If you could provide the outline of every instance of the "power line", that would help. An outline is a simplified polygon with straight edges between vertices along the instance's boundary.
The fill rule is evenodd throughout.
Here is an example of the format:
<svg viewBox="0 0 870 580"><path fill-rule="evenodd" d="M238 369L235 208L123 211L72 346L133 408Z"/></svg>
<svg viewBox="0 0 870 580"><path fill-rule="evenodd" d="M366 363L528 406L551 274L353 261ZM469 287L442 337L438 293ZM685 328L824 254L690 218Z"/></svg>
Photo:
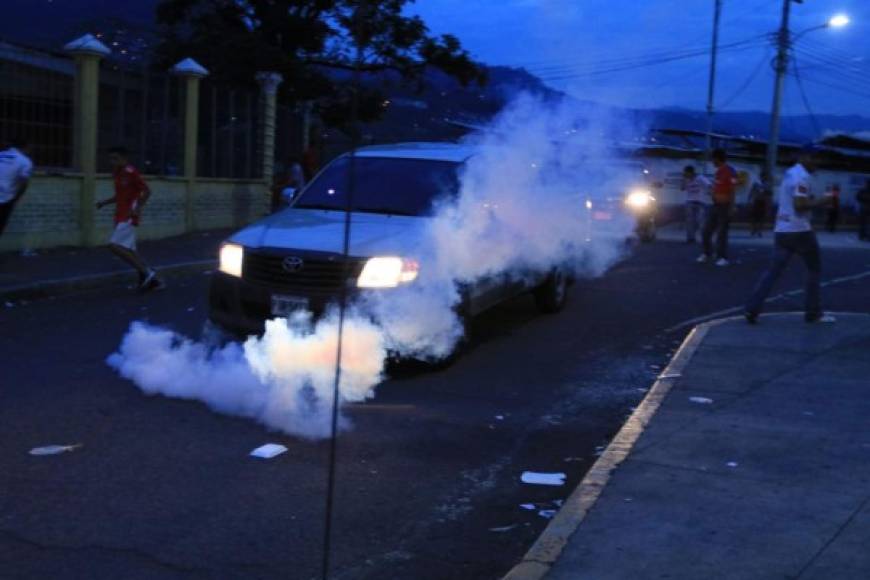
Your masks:
<svg viewBox="0 0 870 580"><path fill-rule="evenodd" d="M793 54L791 60L795 79L796 79L800 94L805 107L810 117L814 127L816 135L821 135L821 129L815 114L811 107L802 83L799 66L796 58Z"/></svg>
<svg viewBox="0 0 870 580"><path fill-rule="evenodd" d="M590 69L551 75L541 75L542 80L549 81L563 80L586 77L600 76L642 68L704 56L709 53L709 49L705 48L674 55L666 58L648 59L640 59L635 62L617 66ZM749 44L745 41L720 48L720 52L737 52L749 49L758 48L759 43Z"/></svg>
<svg viewBox="0 0 870 580"><path fill-rule="evenodd" d="M591 62L581 61L575 61L575 64L570 64L534 67L529 67L530 72L543 76L551 76L563 73L573 73L580 74L601 69L616 68L624 66L634 66L640 63L663 61L667 62L679 58L687 58L691 56L700 56L709 53L709 46L698 46L698 47L674 49L636 55L621 58L600 60ZM759 45L759 40L768 35L758 35L723 45L721 49L729 49L752 44Z"/></svg>
<svg viewBox="0 0 870 580"><path fill-rule="evenodd" d="M763 54L762 58L741 86L727 99L719 106L720 110L726 108L730 105L745 92L754 81L763 69L765 64L769 62L770 58L770 52L768 51Z"/></svg>

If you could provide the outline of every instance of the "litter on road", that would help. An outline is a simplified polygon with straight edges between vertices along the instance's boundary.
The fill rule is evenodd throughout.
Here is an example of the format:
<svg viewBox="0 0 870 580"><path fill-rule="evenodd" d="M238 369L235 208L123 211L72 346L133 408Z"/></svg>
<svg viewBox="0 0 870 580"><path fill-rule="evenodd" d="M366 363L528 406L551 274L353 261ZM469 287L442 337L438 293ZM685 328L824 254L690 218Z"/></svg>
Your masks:
<svg viewBox="0 0 870 580"><path fill-rule="evenodd" d="M499 527L489 528L489 531L499 533L507 532L517 527L519 525L517 524L512 524L514 525Z"/></svg>
<svg viewBox="0 0 870 580"><path fill-rule="evenodd" d="M522 473L521 480L522 482L527 484L556 486L560 486L565 484L566 475L563 473L551 473L529 472L527 471Z"/></svg>
<svg viewBox="0 0 870 580"><path fill-rule="evenodd" d="M737 464L739 463L731 461L733 462L729 462L726 464L728 467L735 468L739 465Z"/></svg>
<svg viewBox="0 0 870 580"><path fill-rule="evenodd" d="M250 456L266 459L270 459L286 452L288 449L287 447L279 444L270 443L259 447L250 452Z"/></svg>
<svg viewBox="0 0 870 580"><path fill-rule="evenodd" d="M539 510L538 515L546 519L550 519L556 515L557 511L558 510L552 509L547 509L543 510Z"/></svg>
<svg viewBox="0 0 870 580"><path fill-rule="evenodd" d="M535 504L529 503L525 503L520 505L521 508L527 510L533 510L536 508Z"/></svg>
<svg viewBox="0 0 870 580"><path fill-rule="evenodd" d="M709 398L696 396L692 396L694 397L689 397L689 401L700 404L712 404L713 400Z"/></svg>
<svg viewBox="0 0 870 580"><path fill-rule="evenodd" d="M82 447L82 444L75 444L73 445L52 445L33 448L29 452L30 455L38 456L55 455L72 451L81 447Z"/></svg>

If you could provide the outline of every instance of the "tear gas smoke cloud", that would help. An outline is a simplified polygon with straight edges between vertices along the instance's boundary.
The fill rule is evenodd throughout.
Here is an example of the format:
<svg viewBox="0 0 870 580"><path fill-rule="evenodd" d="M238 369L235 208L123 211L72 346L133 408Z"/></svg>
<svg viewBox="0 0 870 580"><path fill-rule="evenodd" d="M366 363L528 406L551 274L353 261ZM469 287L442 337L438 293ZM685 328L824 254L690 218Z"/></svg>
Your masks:
<svg viewBox="0 0 870 580"><path fill-rule="evenodd" d="M347 311L343 341L341 402L359 402L371 397L382 376L388 352L420 358L439 359L449 354L464 330L455 310L461 299L460 286L496 276L520 278L558 266L570 269L578 277L598 276L621 257L630 224L627 220L616 225L619 231L591 232L584 204L586 198L616 192L626 177L605 163L616 156L610 144L632 132L616 119L590 118L569 103L545 103L531 96L521 96L503 111L486 130L467 139L478 151L463 168L459 198L443 203L427 225L419 248L420 274L416 282L391 291L364 293ZM136 322L108 361L123 376L132 380L146 393L201 400L215 411L252 418L271 428L313 439L329 436L332 391L337 342L337 314L334 309L316 323L304 316L268 322L263 337L250 337L243 345L233 344L215 349L160 328Z"/></svg>

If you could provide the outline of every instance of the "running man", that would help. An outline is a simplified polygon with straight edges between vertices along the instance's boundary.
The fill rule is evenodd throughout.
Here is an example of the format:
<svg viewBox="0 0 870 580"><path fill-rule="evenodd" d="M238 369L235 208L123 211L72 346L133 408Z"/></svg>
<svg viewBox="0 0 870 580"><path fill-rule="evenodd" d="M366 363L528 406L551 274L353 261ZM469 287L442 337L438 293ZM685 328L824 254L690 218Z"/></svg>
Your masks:
<svg viewBox="0 0 870 580"><path fill-rule="evenodd" d="M835 321L833 317L823 313L821 306L821 261L819 245L811 224L812 208L828 206L832 199L827 195L816 200L811 194L810 175L816 168L816 156L818 149L813 145L807 145L802 150L798 163L786 171L780 188L775 226L774 254L771 262L755 289L746 306L744 316L750 324L755 324L765 301L777 280L794 254L800 255L806 265L805 320L809 323Z"/></svg>
<svg viewBox="0 0 870 580"><path fill-rule="evenodd" d="M98 210L107 205L115 204L114 229L109 240L109 249L138 272L139 278L139 290L145 291L165 288L165 283L159 279L155 270L146 265L138 254L136 248L136 228L139 224L141 213L150 196L150 189L136 168L128 162L128 151L122 147L114 147L109 150L109 160L113 169L115 196L109 199L97 202L96 206Z"/></svg>

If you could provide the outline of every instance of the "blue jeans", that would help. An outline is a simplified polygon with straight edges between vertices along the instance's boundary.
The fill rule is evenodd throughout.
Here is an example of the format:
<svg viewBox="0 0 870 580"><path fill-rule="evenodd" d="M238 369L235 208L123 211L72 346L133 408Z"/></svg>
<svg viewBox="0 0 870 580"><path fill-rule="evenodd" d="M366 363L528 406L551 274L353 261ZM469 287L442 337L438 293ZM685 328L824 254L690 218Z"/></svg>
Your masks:
<svg viewBox="0 0 870 580"><path fill-rule="evenodd" d="M731 204L718 203L714 203L708 212L706 222L702 234L705 255L710 256L713 254L713 249L712 238L715 231L716 233L716 250L717 258L728 259L728 239L732 208Z"/></svg>
<svg viewBox="0 0 870 580"><path fill-rule="evenodd" d="M805 315L809 320L818 317L821 313L821 292L820 288L821 270L821 263L819 246L814 231L794 233L776 233L774 250L772 260L766 271L757 284L755 289L746 306L746 313L756 316L761 312L764 303L775 283L785 269L794 253L798 255L803 259L807 269L805 285Z"/></svg>
<svg viewBox="0 0 870 580"><path fill-rule="evenodd" d="M686 204L685 212L686 210L686 229L687 241L693 241L696 239L696 235L701 226L704 222L706 213L704 203L693 201L689 201Z"/></svg>

